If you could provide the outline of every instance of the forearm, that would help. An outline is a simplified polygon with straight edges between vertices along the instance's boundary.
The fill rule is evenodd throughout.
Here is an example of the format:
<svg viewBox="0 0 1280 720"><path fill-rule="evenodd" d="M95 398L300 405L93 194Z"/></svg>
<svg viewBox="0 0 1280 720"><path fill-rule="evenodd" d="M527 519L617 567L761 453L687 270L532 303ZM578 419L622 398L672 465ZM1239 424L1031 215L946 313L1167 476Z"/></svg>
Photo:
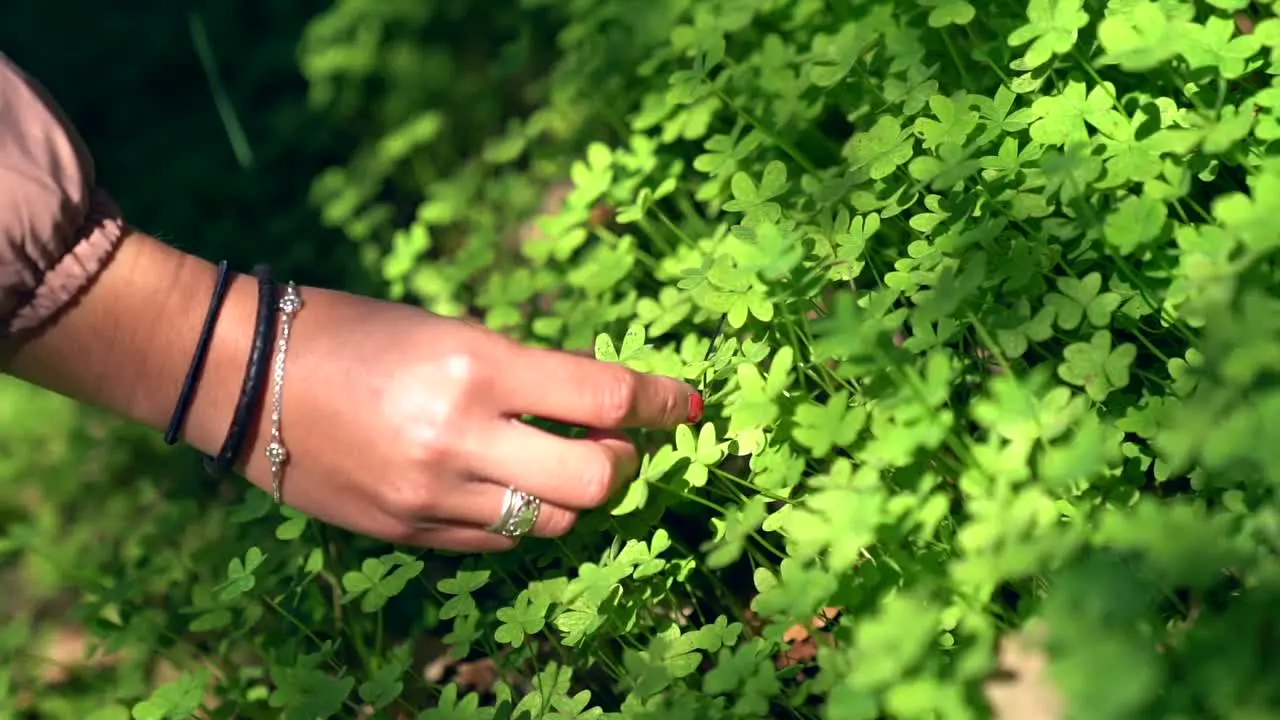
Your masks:
<svg viewBox="0 0 1280 720"><path fill-rule="evenodd" d="M11 374L77 400L96 405L161 431L167 425L188 369L198 339L216 279L214 265L132 230L101 274L73 306L67 309L52 325L17 350L9 368ZM252 276L233 279L217 323L208 356L182 436L186 442L206 453L216 453L226 433L239 391L254 330L258 291Z"/></svg>

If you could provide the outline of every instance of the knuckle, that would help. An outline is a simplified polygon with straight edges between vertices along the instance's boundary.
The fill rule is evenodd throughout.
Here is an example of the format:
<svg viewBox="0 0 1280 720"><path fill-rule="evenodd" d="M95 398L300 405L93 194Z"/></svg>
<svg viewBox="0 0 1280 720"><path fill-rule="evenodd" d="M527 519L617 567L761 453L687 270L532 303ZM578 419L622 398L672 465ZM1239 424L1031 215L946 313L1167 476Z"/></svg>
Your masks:
<svg viewBox="0 0 1280 720"><path fill-rule="evenodd" d="M409 460L415 467L438 471L451 467L457 458L459 445L456 436L456 426L452 424L436 425L435 423L418 427L405 444L408 450Z"/></svg>
<svg viewBox="0 0 1280 720"><path fill-rule="evenodd" d="M460 394L468 394L483 383L484 367L475 353L464 350L449 353L440 359L438 365L438 375Z"/></svg>
<svg viewBox="0 0 1280 720"><path fill-rule="evenodd" d="M618 366L608 366L608 370L602 378L598 391L596 402L600 418L606 426L619 426L628 419L634 407L638 391L638 383L636 375L625 368Z"/></svg>
<svg viewBox="0 0 1280 720"><path fill-rule="evenodd" d="M400 481L385 484L383 503L387 512L395 517L406 518L427 518L433 516L436 505L437 494L433 490L429 482Z"/></svg>
<svg viewBox="0 0 1280 720"><path fill-rule="evenodd" d="M388 385L380 408L384 417L400 429L399 443L413 454L411 459L432 464L451 458L457 446L457 435L466 421L468 409L474 406L478 395L487 385L484 367L475 354L467 351L455 351L431 362L405 369Z"/></svg>
<svg viewBox="0 0 1280 720"><path fill-rule="evenodd" d="M617 461L609 452L598 446L592 446L591 451L585 454L582 471L581 496L586 507L597 507L607 502L611 497L617 471Z"/></svg>
<svg viewBox="0 0 1280 720"><path fill-rule="evenodd" d="M395 440L405 461L415 470L437 473L448 471L463 460L467 420L461 413L461 406L439 398L422 401L420 414L410 422L404 423Z"/></svg>

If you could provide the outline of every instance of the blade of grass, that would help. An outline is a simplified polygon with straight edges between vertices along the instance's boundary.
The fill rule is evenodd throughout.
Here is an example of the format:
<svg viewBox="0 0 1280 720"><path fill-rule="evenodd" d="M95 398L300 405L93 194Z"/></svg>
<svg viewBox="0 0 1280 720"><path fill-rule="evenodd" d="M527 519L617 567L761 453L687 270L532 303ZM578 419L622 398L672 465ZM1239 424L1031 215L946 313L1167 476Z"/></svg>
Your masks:
<svg viewBox="0 0 1280 720"><path fill-rule="evenodd" d="M223 85L218 68L202 18L198 13L192 12L189 16L189 28L194 47L203 69L216 107L237 161L243 169L253 166L254 159L251 147L231 101Z"/></svg>

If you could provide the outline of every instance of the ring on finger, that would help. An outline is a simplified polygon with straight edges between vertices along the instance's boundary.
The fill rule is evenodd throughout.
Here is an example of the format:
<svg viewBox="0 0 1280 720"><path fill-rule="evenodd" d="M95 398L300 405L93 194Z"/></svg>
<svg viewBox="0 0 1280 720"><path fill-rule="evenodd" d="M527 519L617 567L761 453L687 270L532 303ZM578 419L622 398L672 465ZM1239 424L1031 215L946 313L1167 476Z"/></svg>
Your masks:
<svg viewBox="0 0 1280 720"><path fill-rule="evenodd" d="M510 538L517 538L526 534L536 525L542 506L542 499L509 486L504 495L502 510L498 520L488 528L492 532Z"/></svg>

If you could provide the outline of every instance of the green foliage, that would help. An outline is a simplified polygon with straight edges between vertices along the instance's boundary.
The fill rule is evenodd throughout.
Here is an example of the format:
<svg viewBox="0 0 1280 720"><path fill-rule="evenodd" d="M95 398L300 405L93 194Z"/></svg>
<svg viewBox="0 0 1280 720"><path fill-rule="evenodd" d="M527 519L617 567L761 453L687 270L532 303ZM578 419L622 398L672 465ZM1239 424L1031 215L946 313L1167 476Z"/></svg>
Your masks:
<svg viewBox="0 0 1280 720"><path fill-rule="evenodd" d="M392 550L277 510L255 489L236 507L198 511L179 502L149 504L156 527L87 584L79 615L109 647L162 648L186 673L148 696L135 683L115 693L138 717L173 717L206 692L225 717L351 717L362 705L387 718L985 718L1001 640L1037 641L1050 660L1050 682L1027 690L1047 707L1059 691L1073 718L1274 717L1280 710L1268 663L1280 577L1280 464L1270 452L1280 425L1280 301L1273 255L1280 238L1269 204L1280 196L1280 161L1269 152L1280 135L1280 22L1269 3L1124 0L1037 0L984 4L952 0L661 0L645 2L526 0L502 5L500 27L559 25L554 63L542 74L536 29L509 37L485 91L431 94L412 88L420 59L451 57L410 30L474 17L463 3L348 1L316 18L302 57L316 104L363 123L367 146L315 184L324 219L350 236L394 296L448 315L467 315L533 344L591 349L603 360L682 377L706 390L707 419L666 436L637 437L647 450L637 483L562 541L526 541L516 552L483 558ZM410 650L424 636L438 637L456 658L491 657L503 673L482 695L455 681L423 682ZM810 660L781 662L795 634L832 608ZM520 103L491 99L519 67L526 67ZM19 525L3 538L10 550L31 550ZM414 203L406 212L381 194L387 184Z"/></svg>

